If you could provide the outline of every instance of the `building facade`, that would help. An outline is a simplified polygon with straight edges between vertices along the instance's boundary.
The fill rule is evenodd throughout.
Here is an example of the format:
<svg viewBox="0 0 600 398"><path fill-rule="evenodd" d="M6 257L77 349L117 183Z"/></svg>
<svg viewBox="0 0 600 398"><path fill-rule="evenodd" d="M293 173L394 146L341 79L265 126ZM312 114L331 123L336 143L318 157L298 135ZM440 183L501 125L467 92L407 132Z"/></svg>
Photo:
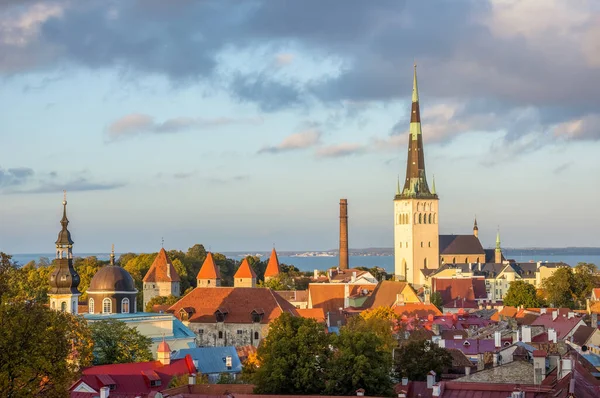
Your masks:
<svg viewBox="0 0 600 398"><path fill-rule="evenodd" d="M50 307L55 310L77 314L78 312L78 301L80 294L78 287L80 282L80 278L73 265L73 256L72 249L74 243L68 228L69 221L67 217L66 210L67 201L65 192L63 203L63 215L61 221L62 228L55 243L56 247L56 266L50 275L49 284L50 288L48 293L50 301Z"/></svg>
<svg viewBox="0 0 600 398"><path fill-rule="evenodd" d="M426 177L422 134L421 127L416 68L416 64L413 79L413 87L406 175L403 188L400 190L400 181L394 200L394 237L395 271L396 278L414 284L420 284L420 274L422 269L435 269L439 267L439 225L438 196L435 191L435 183L429 188Z"/></svg>

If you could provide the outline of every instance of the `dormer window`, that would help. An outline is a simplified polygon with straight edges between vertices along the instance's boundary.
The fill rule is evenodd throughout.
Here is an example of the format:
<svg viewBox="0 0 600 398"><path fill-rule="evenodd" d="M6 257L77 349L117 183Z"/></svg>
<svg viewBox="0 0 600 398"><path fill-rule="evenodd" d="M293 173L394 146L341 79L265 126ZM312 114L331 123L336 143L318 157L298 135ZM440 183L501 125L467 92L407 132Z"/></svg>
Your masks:
<svg viewBox="0 0 600 398"><path fill-rule="evenodd" d="M463 346L470 346L470 343L468 341L464 341Z"/></svg>
<svg viewBox="0 0 600 398"><path fill-rule="evenodd" d="M185 307L181 309L180 309L179 313L181 321L185 321L189 320L189 319L195 311L194 308L190 307Z"/></svg>
<svg viewBox="0 0 600 398"><path fill-rule="evenodd" d="M219 308L214 314L217 322L224 322L226 317L228 313L227 309L223 308Z"/></svg>
<svg viewBox="0 0 600 398"><path fill-rule="evenodd" d="M252 322L255 323L260 323L262 320L264 316L264 311L261 309L254 309L251 313Z"/></svg>
<svg viewBox="0 0 600 398"><path fill-rule="evenodd" d="M161 380L151 380L150 384L152 388L153 387L161 386Z"/></svg>

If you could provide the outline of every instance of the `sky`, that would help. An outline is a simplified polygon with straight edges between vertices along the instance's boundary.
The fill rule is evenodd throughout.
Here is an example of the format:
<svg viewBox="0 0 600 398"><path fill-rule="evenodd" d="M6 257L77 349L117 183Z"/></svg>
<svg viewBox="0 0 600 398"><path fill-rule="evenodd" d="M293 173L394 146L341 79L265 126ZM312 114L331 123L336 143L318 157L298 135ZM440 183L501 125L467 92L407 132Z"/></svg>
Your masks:
<svg viewBox="0 0 600 398"><path fill-rule="evenodd" d="M75 252L108 252L113 242L118 252L158 251L163 237L165 248L184 250L198 242L215 251L278 250L327 250L338 246L339 198L348 198L350 248L393 247L393 202L398 176L404 179L413 66L417 62L427 180L434 180L440 199L440 233L470 233L476 215L483 247L492 247L499 227L504 247L600 246L600 6L593 0L360 1L356 0L158 1L2 0L0 8L0 250L10 253L51 252L61 224L63 189L67 189L68 211Z"/></svg>

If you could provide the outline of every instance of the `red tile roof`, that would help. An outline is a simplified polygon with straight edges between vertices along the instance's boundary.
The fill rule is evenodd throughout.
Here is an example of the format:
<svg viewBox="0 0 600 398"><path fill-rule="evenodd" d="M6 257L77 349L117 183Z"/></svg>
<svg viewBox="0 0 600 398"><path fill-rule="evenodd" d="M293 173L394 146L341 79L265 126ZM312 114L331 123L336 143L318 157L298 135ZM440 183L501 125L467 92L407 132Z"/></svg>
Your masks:
<svg viewBox="0 0 600 398"><path fill-rule="evenodd" d="M142 282L179 282L180 278L178 274L170 260L164 248L161 248L150 268L144 277Z"/></svg>
<svg viewBox="0 0 600 398"><path fill-rule="evenodd" d="M92 367L84 369L81 377L71 388L71 391L83 382L98 392L101 387L112 384L116 385L114 389L110 391L110 396L122 397L123 396L146 396L153 391L161 391L167 388L168 384L174 376L181 375L186 375L197 371L191 358L188 354L185 358L171 361L170 365L164 365L158 361L105 365ZM150 387L150 380L157 380L160 379L160 386ZM71 396L84 396L80 393L72 393Z"/></svg>
<svg viewBox="0 0 600 398"><path fill-rule="evenodd" d="M298 317L297 309L272 290L267 288L235 287L215 287L209 288L197 287L170 307L169 311L181 319L180 310L186 308L186 311L191 312L189 322L212 323L216 322L215 313L218 309L226 313L224 323L252 323L252 312L256 311L264 314L261 320L261 324L267 324L274 320L282 313L286 311Z"/></svg>
<svg viewBox="0 0 600 398"><path fill-rule="evenodd" d="M595 297L596 300L600 300L600 288L594 288L592 292L592 296Z"/></svg>
<svg viewBox="0 0 600 398"><path fill-rule="evenodd" d="M483 277L475 277L473 278L457 278L453 279L445 278L432 278L433 292L438 292L441 294L443 303L445 304L459 298L469 301L488 298L485 286L485 281Z"/></svg>
<svg viewBox="0 0 600 398"><path fill-rule="evenodd" d="M273 248L272 252L265 270L264 276L267 277L271 277L278 276L280 272L279 262L275 248Z"/></svg>
<svg viewBox="0 0 600 398"><path fill-rule="evenodd" d="M256 274L249 264L247 259L245 257L241 264L234 276L234 278L244 278L248 279L257 277Z"/></svg>
<svg viewBox="0 0 600 398"><path fill-rule="evenodd" d="M509 306L504 306L502 310L495 313L490 317L490 320L497 322L501 320L501 316L504 319L512 318L516 317L518 312L518 308Z"/></svg>
<svg viewBox="0 0 600 398"><path fill-rule="evenodd" d="M536 320L531 323L532 326L544 326L546 329L553 328L556 330L558 339L563 339L575 328L578 323L582 321L581 317L575 316L569 319L568 316L568 312L571 310L565 309L558 310L558 316L554 321L552 318L552 312L540 315Z"/></svg>
<svg viewBox="0 0 600 398"><path fill-rule="evenodd" d="M205 260L197 276L197 279L221 279L219 268L214 261L213 256L211 252L207 252Z"/></svg>

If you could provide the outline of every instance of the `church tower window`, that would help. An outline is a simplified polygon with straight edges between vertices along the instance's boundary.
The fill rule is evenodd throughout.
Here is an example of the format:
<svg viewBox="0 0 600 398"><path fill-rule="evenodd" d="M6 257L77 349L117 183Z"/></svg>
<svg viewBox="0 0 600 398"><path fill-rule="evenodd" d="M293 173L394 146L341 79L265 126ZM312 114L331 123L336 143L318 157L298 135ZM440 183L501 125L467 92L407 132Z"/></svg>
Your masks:
<svg viewBox="0 0 600 398"><path fill-rule="evenodd" d="M66 302L62 301L64 302L61 302L61 311L64 312L66 311L67 306Z"/></svg>
<svg viewBox="0 0 600 398"><path fill-rule="evenodd" d="M94 312L94 299L92 298L90 298L88 302L88 312L91 314L95 313Z"/></svg>
<svg viewBox="0 0 600 398"><path fill-rule="evenodd" d="M130 311L130 303L128 298L123 298L121 304L121 312L124 313L129 313Z"/></svg>
<svg viewBox="0 0 600 398"><path fill-rule="evenodd" d="M109 298L105 298L103 301L103 311L102 311L104 314L108 314L112 313L112 303L110 299Z"/></svg>

